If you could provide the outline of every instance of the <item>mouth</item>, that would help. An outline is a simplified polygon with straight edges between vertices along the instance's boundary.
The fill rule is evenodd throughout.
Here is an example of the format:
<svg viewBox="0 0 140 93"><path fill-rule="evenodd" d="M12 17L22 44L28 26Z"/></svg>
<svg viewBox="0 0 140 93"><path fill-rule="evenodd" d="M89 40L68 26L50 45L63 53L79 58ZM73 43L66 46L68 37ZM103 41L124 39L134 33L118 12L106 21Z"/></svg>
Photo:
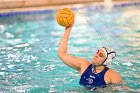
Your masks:
<svg viewBox="0 0 140 93"><path fill-rule="evenodd" d="M96 58L93 59L96 60Z"/></svg>
<svg viewBox="0 0 140 93"><path fill-rule="evenodd" d="M97 60L98 59L94 56L92 59L92 61L94 64Z"/></svg>

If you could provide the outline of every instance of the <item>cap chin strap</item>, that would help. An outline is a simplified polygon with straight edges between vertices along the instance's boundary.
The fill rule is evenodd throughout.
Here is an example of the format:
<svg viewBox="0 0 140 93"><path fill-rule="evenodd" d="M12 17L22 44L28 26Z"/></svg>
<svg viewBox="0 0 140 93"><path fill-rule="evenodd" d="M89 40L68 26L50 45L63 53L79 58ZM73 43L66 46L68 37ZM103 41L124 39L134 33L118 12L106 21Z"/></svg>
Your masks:
<svg viewBox="0 0 140 93"><path fill-rule="evenodd" d="M108 54L107 49L106 47L103 47L105 50L107 54L107 57L106 58L101 65L103 65L107 59L109 54L114 53L115 53L116 56L116 52L114 51L109 52ZM113 56L112 60L114 58Z"/></svg>

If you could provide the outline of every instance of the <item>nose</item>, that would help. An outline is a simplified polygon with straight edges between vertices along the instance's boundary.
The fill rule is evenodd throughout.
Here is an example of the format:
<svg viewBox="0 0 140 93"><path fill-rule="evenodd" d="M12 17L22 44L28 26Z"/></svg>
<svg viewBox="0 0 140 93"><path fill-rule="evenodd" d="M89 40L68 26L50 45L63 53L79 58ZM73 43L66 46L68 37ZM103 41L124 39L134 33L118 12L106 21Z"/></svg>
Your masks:
<svg viewBox="0 0 140 93"><path fill-rule="evenodd" d="M95 54L95 58L98 58L97 54L96 56Z"/></svg>
<svg viewBox="0 0 140 93"><path fill-rule="evenodd" d="M98 56L99 55L95 54L95 58L98 58Z"/></svg>

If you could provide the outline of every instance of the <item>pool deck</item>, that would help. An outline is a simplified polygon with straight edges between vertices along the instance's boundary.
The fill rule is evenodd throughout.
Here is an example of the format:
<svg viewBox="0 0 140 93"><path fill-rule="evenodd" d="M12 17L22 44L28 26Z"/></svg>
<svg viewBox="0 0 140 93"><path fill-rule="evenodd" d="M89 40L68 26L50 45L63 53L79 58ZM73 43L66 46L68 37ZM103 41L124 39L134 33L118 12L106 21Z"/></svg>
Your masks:
<svg viewBox="0 0 140 93"><path fill-rule="evenodd" d="M66 7L69 8L76 7L74 8L81 7L87 5L103 5L105 4L104 0L76 0L78 1L68 0L66 3L66 0L61 0L64 2L56 2L56 0L52 0L49 2L46 1L48 0L43 0L35 2L32 2L35 0L11 0L13 1L9 0L0 0L0 14L4 13L13 12L18 12L22 11L20 12L28 11L43 10L58 9ZM136 2L140 2L140 0L112 0L113 1L110 3L116 4L129 3ZM108 0L108 1L112 1L110 0Z"/></svg>

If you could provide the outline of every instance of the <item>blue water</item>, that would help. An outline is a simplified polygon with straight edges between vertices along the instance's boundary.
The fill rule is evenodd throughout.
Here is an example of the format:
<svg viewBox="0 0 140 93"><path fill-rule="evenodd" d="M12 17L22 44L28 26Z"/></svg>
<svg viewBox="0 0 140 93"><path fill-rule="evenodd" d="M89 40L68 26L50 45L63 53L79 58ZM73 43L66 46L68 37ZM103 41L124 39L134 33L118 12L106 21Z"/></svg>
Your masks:
<svg viewBox="0 0 140 93"><path fill-rule="evenodd" d="M88 93L91 91L84 90L83 87L78 84L80 78L78 72L73 69L68 67L64 64L58 59L57 54L58 45L62 36L64 32L64 28L60 26L56 23L55 18L56 9L44 14L39 14L21 15L6 17L0 17L0 92L3 93L65 93ZM75 8L74 10L76 17L74 26L71 32L69 41L68 52L76 56L85 58L90 61L93 55L97 50L99 48L103 46L109 46L117 51L117 56L112 63L111 67L115 70L122 76L124 84L125 85L131 88L130 93L135 92L140 92L140 25L140 16L138 12L132 12L138 10L139 12L140 6L133 6L122 8L116 8L109 12L106 12L101 9L96 9L92 6L86 7L81 8ZM108 89L104 90L94 91L98 93L103 92L112 93L116 92L128 93L128 91L124 90L119 90Z"/></svg>

